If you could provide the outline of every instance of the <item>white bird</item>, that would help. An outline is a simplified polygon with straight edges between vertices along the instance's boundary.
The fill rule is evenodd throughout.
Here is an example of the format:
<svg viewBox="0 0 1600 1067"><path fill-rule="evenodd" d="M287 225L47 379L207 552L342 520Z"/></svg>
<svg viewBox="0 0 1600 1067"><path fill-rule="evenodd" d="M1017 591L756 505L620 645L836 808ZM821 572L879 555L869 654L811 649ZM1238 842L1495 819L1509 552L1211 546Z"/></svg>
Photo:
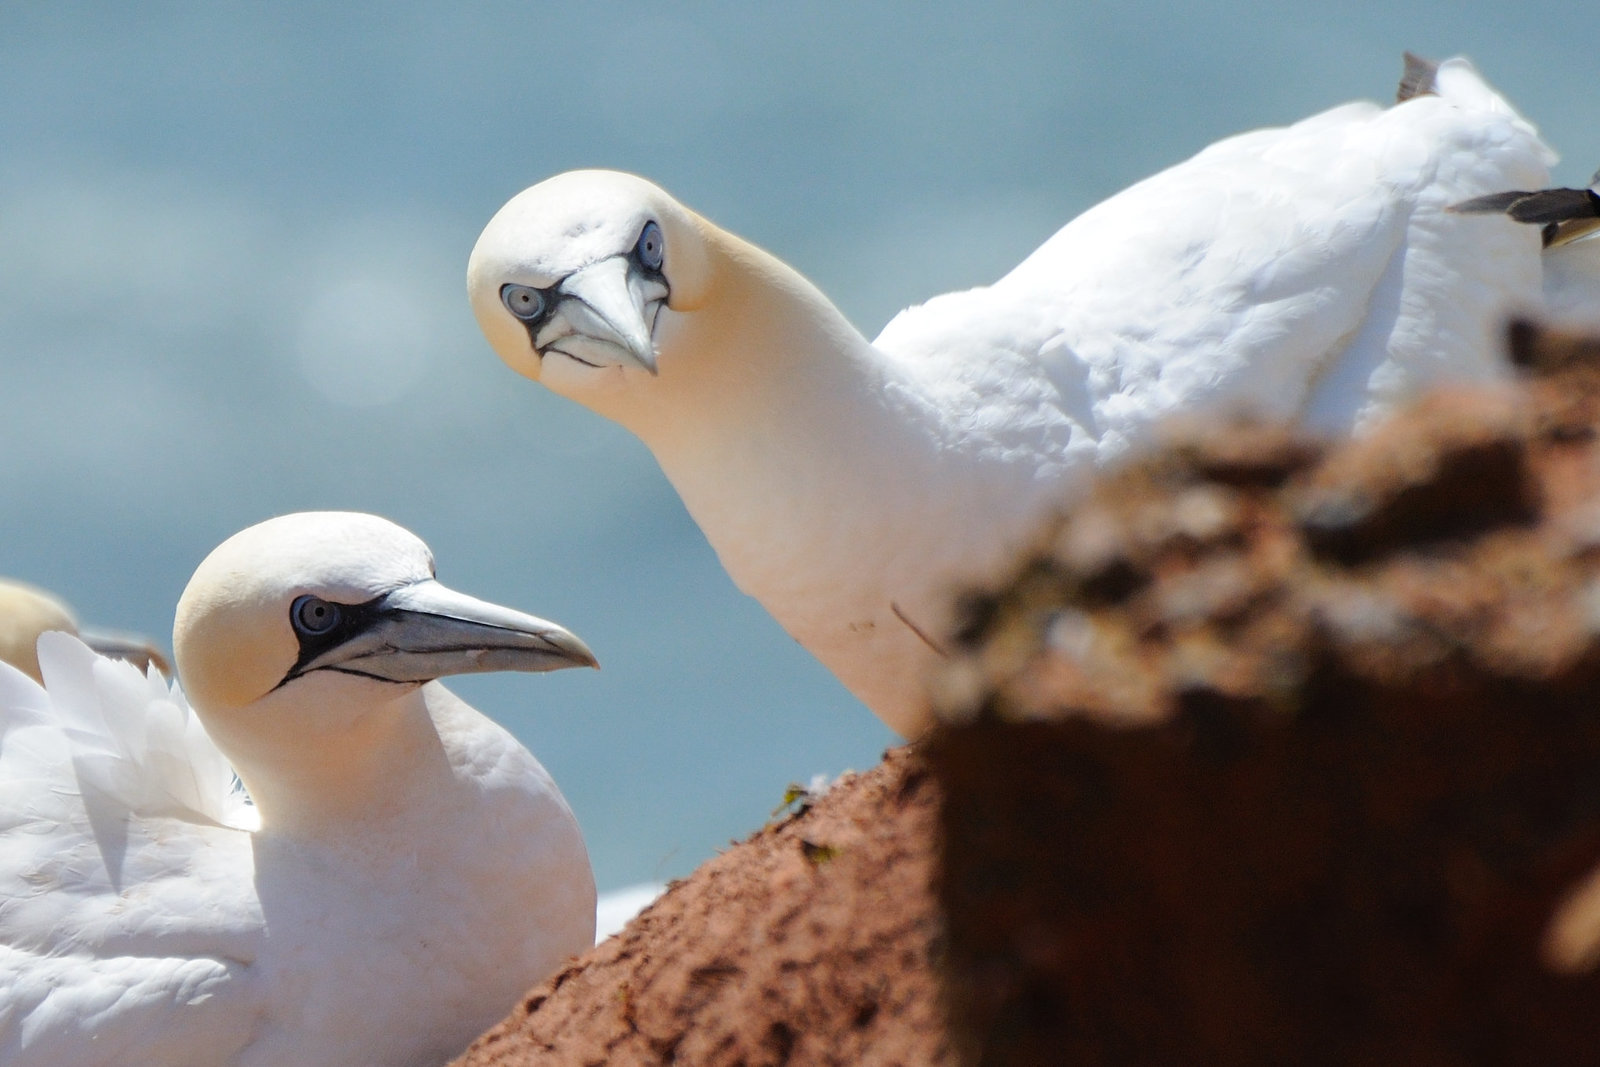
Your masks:
<svg viewBox="0 0 1600 1067"><path fill-rule="evenodd" d="M596 942L602 941L619 932L636 916L663 894L668 887L662 883L651 882L631 885L599 894L596 907Z"/></svg>
<svg viewBox="0 0 1600 1067"><path fill-rule="evenodd" d="M50 593L25 583L0 578L0 660L17 667L38 681L42 681L36 651L38 636L47 631L61 631L77 635L100 654L127 660L142 669L153 665L164 673L170 671L165 657L147 639L114 631L81 629L69 607Z"/></svg>
<svg viewBox="0 0 1600 1067"><path fill-rule="evenodd" d="M97 656L70 635L47 632L38 643L46 686L0 664L0 1063L22 1065L387 1065L443 1063L502 1016L529 985L593 942L595 894L586 852L572 813L540 763L511 736L432 680L447 674L594 665L586 645L558 625L453 592L435 580L432 555L415 536L376 516L319 512L272 519L230 538L201 564L178 604L173 646L187 696L155 675Z"/></svg>
<svg viewBox="0 0 1600 1067"><path fill-rule="evenodd" d="M467 283L476 317L498 355L514 369L628 427L650 448L733 578L894 730L913 737L930 723L922 682L952 621L954 592L992 577L1095 467L1150 439L1152 426L1174 411L1249 413L1343 433L1436 381L1501 377L1500 333L1506 308L1538 306L1542 272L1538 234L1501 218L1448 212L1448 206L1492 192L1545 185L1552 153L1464 59L1424 70L1393 108L1355 102L1285 127L1229 138L1083 213L994 285L945 295L903 312L869 343L813 285L773 256L718 228L642 178L596 170L558 175L517 195L491 219L471 255Z"/></svg>

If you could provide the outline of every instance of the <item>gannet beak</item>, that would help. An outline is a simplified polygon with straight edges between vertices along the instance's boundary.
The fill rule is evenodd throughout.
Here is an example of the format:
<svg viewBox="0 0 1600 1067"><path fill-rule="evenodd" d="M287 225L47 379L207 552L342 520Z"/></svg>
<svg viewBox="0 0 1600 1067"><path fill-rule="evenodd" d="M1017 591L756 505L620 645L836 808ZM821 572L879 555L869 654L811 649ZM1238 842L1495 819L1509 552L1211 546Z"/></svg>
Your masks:
<svg viewBox="0 0 1600 1067"><path fill-rule="evenodd" d="M432 579L401 587L371 603L348 607L350 623L331 633L338 642L322 649L310 648L283 681L323 668L396 682L423 682L450 675L498 671L546 671L578 666L598 667L596 657L580 638L555 623L458 593Z"/></svg>
<svg viewBox="0 0 1600 1067"><path fill-rule="evenodd" d="M558 302L548 320L538 330L534 345L543 354L557 352L591 366L630 364L657 375L658 371L652 336L653 323L668 294L664 284L635 270L628 256L613 256L588 265L566 277L555 289Z"/></svg>
<svg viewBox="0 0 1600 1067"><path fill-rule="evenodd" d="M121 659L131 663L142 671L153 665L162 673L171 678L172 671L166 656L153 644L141 636L114 631L79 628L78 637L94 651L109 658Z"/></svg>

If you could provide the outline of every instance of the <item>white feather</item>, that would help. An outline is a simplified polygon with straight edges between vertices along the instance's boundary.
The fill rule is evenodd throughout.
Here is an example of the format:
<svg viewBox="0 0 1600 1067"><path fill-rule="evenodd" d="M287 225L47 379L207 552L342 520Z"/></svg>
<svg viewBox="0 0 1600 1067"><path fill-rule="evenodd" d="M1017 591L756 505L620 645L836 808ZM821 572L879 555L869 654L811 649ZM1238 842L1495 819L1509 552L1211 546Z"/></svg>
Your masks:
<svg viewBox="0 0 1600 1067"><path fill-rule="evenodd" d="M40 635L39 656L51 709L67 742L72 767L83 792L121 815L164 816L249 830L259 827L259 818L228 763L188 705L178 684L168 684L153 666L144 675L128 663L99 656L80 641L66 634L53 632Z"/></svg>
<svg viewBox="0 0 1600 1067"><path fill-rule="evenodd" d="M46 687L0 663L0 1048L0 1062L14 1064L130 1062L219 1063L212 1049L237 1050L253 1024L228 1012L195 1013L192 1026L174 1025L186 1005L238 983L264 934L249 892L251 807L234 785L229 766L191 714L179 689L123 663L98 656L70 634L46 633L38 641Z"/></svg>

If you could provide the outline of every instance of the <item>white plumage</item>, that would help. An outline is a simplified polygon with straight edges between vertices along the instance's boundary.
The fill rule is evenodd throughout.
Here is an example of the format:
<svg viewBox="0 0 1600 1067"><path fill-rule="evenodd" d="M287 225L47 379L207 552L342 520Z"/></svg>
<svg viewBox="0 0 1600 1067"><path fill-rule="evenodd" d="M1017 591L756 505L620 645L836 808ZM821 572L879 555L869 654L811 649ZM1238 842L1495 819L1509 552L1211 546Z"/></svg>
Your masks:
<svg viewBox="0 0 1600 1067"><path fill-rule="evenodd" d="M1544 278L1538 233L1499 217L1454 213L1449 206L1490 192L1545 185L1552 153L1463 59L1439 66L1434 89L1389 108L1351 103L1285 128L1252 132L1219 143L1082 214L994 285L938 297L897 317L869 344L811 284L770 255L715 227L645 180L603 171L562 174L515 196L486 227L468 265L472 307L497 353L513 368L627 426L649 446L732 576L892 728L914 736L930 722L921 684L952 617L952 593L993 574L1095 467L1150 439L1152 426L1174 412L1236 412L1299 420L1322 431L1349 432L1433 382L1501 377L1500 334L1507 310L1537 308Z"/></svg>
<svg viewBox="0 0 1600 1067"><path fill-rule="evenodd" d="M99 657L69 634L47 633L38 642L45 686L0 664L0 1063L21 1065L432 1064L448 1060L561 960L592 945L595 893L579 828L552 781L522 745L429 678L484 669L546 670L594 663L583 643L554 624L453 593L435 581L429 551L413 536L377 517L333 513L287 516L237 534L203 562L180 602L174 647L195 707L157 674Z"/></svg>

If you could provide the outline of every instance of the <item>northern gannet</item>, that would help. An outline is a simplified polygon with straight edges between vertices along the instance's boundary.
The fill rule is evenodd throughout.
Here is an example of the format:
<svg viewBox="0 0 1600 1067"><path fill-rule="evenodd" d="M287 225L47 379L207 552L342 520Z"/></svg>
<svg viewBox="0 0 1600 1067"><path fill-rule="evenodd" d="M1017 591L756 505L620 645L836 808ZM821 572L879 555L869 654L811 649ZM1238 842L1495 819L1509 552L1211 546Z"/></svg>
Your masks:
<svg viewBox="0 0 1600 1067"><path fill-rule="evenodd" d="M515 370L631 429L651 450L732 577L896 732L914 737L931 724L922 683L954 618L953 594L992 577L1095 467L1150 439L1153 425L1174 412L1242 413L1295 420L1325 432L1349 432L1433 382L1502 377L1501 332L1505 309L1538 306L1542 272L1538 234L1500 218L1446 210L1488 192L1544 186L1553 154L1464 59L1417 71L1394 107L1350 103L1289 126L1234 136L1084 212L994 285L941 296L899 314L869 343L811 283L772 255L718 228L642 178L600 170L559 174L517 195L489 221L470 257L467 286L475 315L497 354Z"/></svg>
<svg viewBox="0 0 1600 1067"><path fill-rule="evenodd" d="M0 1061L8 1065L390 1065L443 1063L504 1014L527 987L594 941L595 893L585 847L572 813L542 766L515 739L432 680L443 675L496 670L543 671L596 663L585 644L558 625L453 592L435 580L432 554L415 536L375 516L319 512L276 518L231 537L200 565L178 604L173 643L184 690L93 653L69 634L45 633L39 644L45 686L0 665Z"/></svg>
<svg viewBox="0 0 1600 1067"><path fill-rule="evenodd" d="M26 583L0 579L0 660L17 667L38 681L42 681L36 650L37 639L43 632L60 631L75 634L100 654L127 660L142 670L152 665L164 673L171 671L165 656L148 641L137 636L106 630L82 629L68 606L52 594Z"/></svg>

